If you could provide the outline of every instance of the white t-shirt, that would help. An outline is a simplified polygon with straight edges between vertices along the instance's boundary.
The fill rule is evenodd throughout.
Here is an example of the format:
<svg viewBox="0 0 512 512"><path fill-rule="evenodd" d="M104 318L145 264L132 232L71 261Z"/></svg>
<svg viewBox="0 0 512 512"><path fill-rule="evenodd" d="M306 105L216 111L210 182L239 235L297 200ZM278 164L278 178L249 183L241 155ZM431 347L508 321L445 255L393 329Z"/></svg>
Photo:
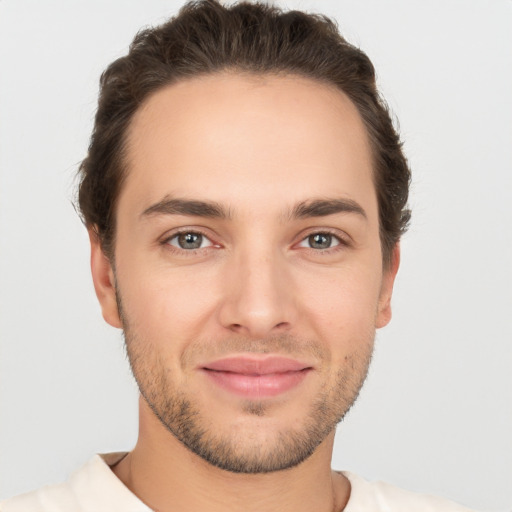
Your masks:
<svg viewBox="0 0 512 512"><path fill-rule="evenodd" d="M0 512L152 512L150 508L137 498L115 475L109 467L119 461L125 454L120 452L102 455L96 455L80 469L73 473L66 483L49 486L0 502ZM471 512L469 509L442 498L410 492L382 482L369 482L358 476L348 472L342 472L351 483L351 495L343 512Z"/></svg>

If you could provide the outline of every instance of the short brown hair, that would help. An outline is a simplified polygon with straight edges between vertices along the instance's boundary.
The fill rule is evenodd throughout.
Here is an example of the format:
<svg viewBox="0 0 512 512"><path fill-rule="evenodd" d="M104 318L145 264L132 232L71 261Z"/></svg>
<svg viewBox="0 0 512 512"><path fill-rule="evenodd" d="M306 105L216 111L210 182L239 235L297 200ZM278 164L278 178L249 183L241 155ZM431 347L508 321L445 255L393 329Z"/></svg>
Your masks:
<svg viewBox="0 0 512 512"><path fill-rule="evenodd" d="M176 16L160 26L138 32L127 55L114 61L101 75L99 103L88 153L79 168L80 180L78 194L79 211L86 226L95 230L106 255L112 258L115 235L115 207L126 172L124 158L127 129L135 112L150 95L163 87L184 79L226 70L264 74L294 74L335 86L345 93L356 106L365 124L373 153L374 179L378 201L380 234L384 266L389 264L393 248L407 228L411 213L407 206L410 172L399 137L393 125L386 105L377 91L374 67L366 54L346 41L339 33L335 22L322 15L313 15L298 11L284 11L268 4L242 2L226 8L214 0L201 0L187 3Z"/></svg>

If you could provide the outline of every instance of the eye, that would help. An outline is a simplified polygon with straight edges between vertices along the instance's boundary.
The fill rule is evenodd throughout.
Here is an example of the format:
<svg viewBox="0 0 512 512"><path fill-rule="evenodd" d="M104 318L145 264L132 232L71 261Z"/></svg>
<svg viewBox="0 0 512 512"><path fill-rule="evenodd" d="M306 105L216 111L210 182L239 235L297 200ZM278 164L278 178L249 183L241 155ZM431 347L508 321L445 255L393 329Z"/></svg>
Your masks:
<svg viewBox="0 0 512 512"><path fill-rule="evenodd" d="M177 248L185 250L192 250L199 249L212 246L213 244L207 237L200 233L194 232L182 232L175 235L168 239L166 243Z"/></svg>
<svg viewBox="0 0 512 512"><path fill-rule="evenodd" d="M314 233L305 238L299 245L300 247L304 247L321 250L329 249L334 247L340 245L341 242L339 238L329 233Z"/></svg>

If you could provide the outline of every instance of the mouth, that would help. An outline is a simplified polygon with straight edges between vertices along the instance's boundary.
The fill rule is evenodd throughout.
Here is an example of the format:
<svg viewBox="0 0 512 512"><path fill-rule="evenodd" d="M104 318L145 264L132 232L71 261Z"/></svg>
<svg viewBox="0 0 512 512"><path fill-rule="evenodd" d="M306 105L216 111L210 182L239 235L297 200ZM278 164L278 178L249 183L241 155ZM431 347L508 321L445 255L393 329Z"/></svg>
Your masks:
<svg viewBox="0 0 512 512"><path fill-rule="evenodd" d="M253 356L233 356L210 362L198 368L211 382L225 390L236 395L251 399L257 399L276 396L291 390L299 385L314 368L310 364L290 358L279 356L272 356L258 357Z"/></svg>

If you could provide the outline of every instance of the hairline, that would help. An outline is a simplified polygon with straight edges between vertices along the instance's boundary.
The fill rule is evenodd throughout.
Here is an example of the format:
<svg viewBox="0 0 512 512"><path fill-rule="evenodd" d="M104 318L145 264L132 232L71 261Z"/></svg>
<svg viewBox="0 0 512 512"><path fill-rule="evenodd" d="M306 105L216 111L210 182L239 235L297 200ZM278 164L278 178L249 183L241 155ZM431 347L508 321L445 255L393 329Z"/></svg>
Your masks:
<svg viewBox="0 0 512 512"><path fill-rule="evenodd" d="M322 85L332 92L343 95L354 107L363 125L370 153L371 169L371 177L378 204L378 215L379 237L382 256L383 269L387 270L391 265L391 255L393 247L387 252L384 244L380 211L379 190L377 180L378 167L377 160L378 145L373 139L370 129L361 110L346 91L334 82L325 78L314 76L300 70L277 69L258 71L245 66L233 66L229 65L212 70L203 70L175 77L156 87L145 96L143 100L132 113L121 135L118 156L118 177L117 188L109 213L111 220L111 234L108 247L104 247L104 252L109 259L113 261L115 256L117 213L117 207L124 183L128 176L130 163L126 160L129 150L130 132L136 117L156 94L166 89L182 83L190 82L206 78L225 75L226 76L244 77L258 85L263 83L264 79L269 77L282 78L298 78L303 79L313 84ZM400 242L398 238L395 247Z"/></svg>

